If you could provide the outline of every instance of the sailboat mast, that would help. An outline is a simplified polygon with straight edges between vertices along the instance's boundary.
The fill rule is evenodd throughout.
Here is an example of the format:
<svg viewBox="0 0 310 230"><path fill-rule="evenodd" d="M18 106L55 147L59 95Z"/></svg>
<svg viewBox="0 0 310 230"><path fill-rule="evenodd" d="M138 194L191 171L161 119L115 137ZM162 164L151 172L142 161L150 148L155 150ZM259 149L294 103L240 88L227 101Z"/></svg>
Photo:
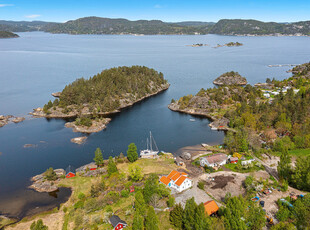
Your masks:
<svg viewBox="0 0 310 230"><path fill-rule="evenodd" d="M150 130L150 149L152 152L152 135Z"/></svg>

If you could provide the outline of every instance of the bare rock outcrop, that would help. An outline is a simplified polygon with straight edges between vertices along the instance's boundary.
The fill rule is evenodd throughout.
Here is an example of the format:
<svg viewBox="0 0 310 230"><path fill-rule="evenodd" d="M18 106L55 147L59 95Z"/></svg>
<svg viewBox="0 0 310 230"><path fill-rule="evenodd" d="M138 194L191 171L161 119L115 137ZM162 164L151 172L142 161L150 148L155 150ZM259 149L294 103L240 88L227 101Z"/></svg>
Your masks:
<svg viewBox="0 0 310 230"><path fill-rule="evenodd" d="M79 137L73 138L72 137L71 142L78 144L82 144L85 143L85 142L87 138L86 136L82 136L84 137Z"/></svg>
<svg viewBox="0 0 310 230"><path fill-rule="evenodd" d="M45 179L45 177L44 173L42 173L31 178L31 181L33 181L33 184L28 187L39 192L52 192L58 190L58 185L59 179L58 179L54 181L49 181ZM60 177L65 175L65 170L63 169L55 169L54 172L55 172L57 177L60 178Z"/></svg>

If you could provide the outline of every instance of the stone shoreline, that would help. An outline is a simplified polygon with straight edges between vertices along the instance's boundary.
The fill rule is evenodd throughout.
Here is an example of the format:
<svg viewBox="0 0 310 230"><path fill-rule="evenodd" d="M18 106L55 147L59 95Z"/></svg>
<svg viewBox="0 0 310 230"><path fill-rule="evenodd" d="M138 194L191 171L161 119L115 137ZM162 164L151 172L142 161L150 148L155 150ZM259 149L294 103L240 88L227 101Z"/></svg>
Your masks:
<svg viewBox="0 0 310 230"><path fill-rule="evenodd" d="M229 120L225 118L219 118L219 119L209 114L209 112L205 110L201 109L179 109L179 107L176 103L172 103L168 105L168 108L173 111L178 112L199 116L203 116L211 120L212 121L209 125L209 128L210 126L212 130L229 131L234 131L234 130L228 127Z"/></svg>

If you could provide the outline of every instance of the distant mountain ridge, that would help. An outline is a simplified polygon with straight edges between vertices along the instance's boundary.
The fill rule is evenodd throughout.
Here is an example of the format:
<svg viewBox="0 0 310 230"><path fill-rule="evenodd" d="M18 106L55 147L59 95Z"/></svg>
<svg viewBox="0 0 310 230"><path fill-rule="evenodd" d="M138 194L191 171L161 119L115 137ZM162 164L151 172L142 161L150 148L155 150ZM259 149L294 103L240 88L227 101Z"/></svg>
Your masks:
<svg viewBox="0 0 310 230"><path fill-rule="evenodd" d="M209 28L206 25L202 26L185 26L179 25L175 23L168 23L158 20L144 20L132 21L125 19L113 19L109 18L89 17L81 18L76 20L72 20L61 24L47 25L44 30L47 32L56 33L81 34L144 34L148 35L167 34L185 34L206 33Z"/></svg>
<svg viewBox="0 0 310 230"><path fill-rule="evenodd" d="M255 20L227 19L222 19L215 24L208 32L212 34L235 35L273 35L277 34L288 35L297 35L295 34L304 35L310 35L310 21L304 21L293 23L283 23L267 22L263 22Z"/></svg>
<svg viewBox="0 0 310 230"><path fill-rule="evenodd" d="M97 17L85 17L63 23L57 23L38 21L29 22L25 21L16 22L0 20L0 30L3 31L19 32L32 31L43 31L53 33L78 34L134 34L155 35L190 34L209 34L232 35L248 35L252 36L257 35L310 35L310 21L305 21L288 23L265 22L249 19L250 20L240 19L223 19L218 21L217 23L211 22L189 21L169 23L158 20L142 20L132 21L121 18L117 19Z"/></svg>

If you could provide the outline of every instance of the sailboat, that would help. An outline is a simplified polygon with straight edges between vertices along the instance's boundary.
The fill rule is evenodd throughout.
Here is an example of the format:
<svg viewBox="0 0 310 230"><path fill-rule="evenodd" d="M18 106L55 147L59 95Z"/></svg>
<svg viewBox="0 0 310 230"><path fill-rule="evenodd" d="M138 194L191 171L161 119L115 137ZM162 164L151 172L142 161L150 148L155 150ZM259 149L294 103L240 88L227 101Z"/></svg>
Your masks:
<svg viewBox="0 0 310 230"><path fill-rule="evenodd" d="M159 151L154 138L153 137L151 131L150 132L150 136L149 140L147 137L147 148L145 150L141 150L140 153L140 157L143 158L155 158L157 155ZM155 148L155 150L153 150L153 149L153 144Z"/></svg>

